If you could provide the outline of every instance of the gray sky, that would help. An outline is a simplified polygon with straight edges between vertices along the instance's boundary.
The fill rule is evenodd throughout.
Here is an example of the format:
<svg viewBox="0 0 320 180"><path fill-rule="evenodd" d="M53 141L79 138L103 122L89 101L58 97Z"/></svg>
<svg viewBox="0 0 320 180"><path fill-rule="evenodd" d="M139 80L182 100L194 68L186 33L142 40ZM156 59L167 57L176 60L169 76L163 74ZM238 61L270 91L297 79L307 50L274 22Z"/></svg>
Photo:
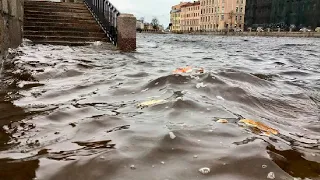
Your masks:
<svg viewBox="0 0 320 180"><path fill-rule="evenodd" d="M110 0L111 3L122 13L129 13L133 14L138 18L136 19L140 19L140 17L144 17L146 21L151 22L152 17L157 17L160 23L160 24L164 25L165 29L167 27L170 21L170 10L172 5L178 4L178 3L183 0Z"/></svg>

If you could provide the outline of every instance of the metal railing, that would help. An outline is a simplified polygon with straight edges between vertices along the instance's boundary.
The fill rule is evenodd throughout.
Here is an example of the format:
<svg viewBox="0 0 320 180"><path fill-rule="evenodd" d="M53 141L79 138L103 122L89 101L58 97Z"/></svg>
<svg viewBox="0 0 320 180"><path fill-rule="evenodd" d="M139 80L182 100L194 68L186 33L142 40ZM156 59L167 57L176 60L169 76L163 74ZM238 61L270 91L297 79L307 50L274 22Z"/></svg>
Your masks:
<svg viewBox="0 0 320 180"><path fill-rule="evenodd" d="M91 12L94 16L96 20L100 25L107 36L114 45L117 45L117 18L120 14L120 12L108 1L110 0L84 0L84 1L91 11Z"/></svg>

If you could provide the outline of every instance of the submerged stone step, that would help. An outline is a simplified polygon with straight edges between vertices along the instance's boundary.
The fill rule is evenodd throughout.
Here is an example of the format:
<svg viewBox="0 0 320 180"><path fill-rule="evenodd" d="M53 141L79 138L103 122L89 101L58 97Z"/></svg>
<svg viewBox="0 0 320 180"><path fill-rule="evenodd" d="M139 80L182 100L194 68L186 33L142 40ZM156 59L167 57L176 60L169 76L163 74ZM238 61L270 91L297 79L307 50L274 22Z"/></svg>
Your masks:
<svg viewBox="0 0 320 180"><path fill-rule="evenodd" d="M83 46L88 45L93 43L91 42L87 42L79 41L81 42L73 41L75 42L67 41L49 41L43 40L45 41L41 40L34 40L36 41L32 41L32 43L37 44L49 44L56 45L71 46Z"/></svg>
<svg viewBox="0 0 320 180"><path fill-rule="evenodd" d="M24 31L24 35L27 36L33 36L31 35L38 36L72 36L89 37L97 37L104 38L107 36L103 33L101 32L97 32L79 31Z"/></svg>
<svg viewBox="0 0 320 180"><path fill-rule="evenodd" d="M81 7L85 6L84 5L84 3L76 3L64 2L60 2L44 1L31 1L25 0L24 2L24 6L66 6L74 8Z"/></svg>
<svg viewBox="0 0 320 180"><path fill-rule="evenodd" d="M44 7L25 7L24 11L26 12L31 11L40 12L38 11L53 12L68 12L83 13L87 13L89 10L87 8L83 9L71 9L67 7L61 7L57 8L49 7L42 8Z"/></svg>
<svg viewBox="0 0 320 180"><path fill-rule="evenodd" d="M37 27L46 26L50 26L57 27L55 26L61 27L59 26L68 27L78 28L88 27L95 28L99 28L99 25L95 22L88 23L74 22L38 22L28 21L23 24L26 26L39 26Z"/></svg>
<svg viewBox="0 0 320 180"><path fill-rule="evenodd" d="M71 27L67 27L58 25L56 26L24 26L24 30L26 31L30 30L28 31L77 31L84 32L82 31L99 32L103 32L102 29L94 27L87 26L83 27L76 27L78 28Z"/></svg>
<svg viewBox="0 0 320 180"><path fill-rule="evenodd" d="M108 42L109 40L84 3L80 4L70 3L62 3L42 1L26 1L24 9L24 38L29 39L35 43L48 44L71 45L85 45L89 42L99 41L103 41Z"/></svg>
<svg viewBox="0 0 320 180"><path fill-rule="evenodd" d="M90 37L72 36L49 36L31 35L26 35L23 37L32 41L44 41L42 42L49 41L62 41L79 42L85 42L102 41L107 41L107 39L106 38L96 37Z"/></svg>
<svg viewBox="0 0 320 180"><path fill-rule="evenodd" d="M54 14L52 13L44 15L42 14L29 13L25 13L25 18L35 18L52 19L93 19L92 15L90 14L81 16L77 16L72 13L66 14Z"/></svg>
<svg viewBox="0 0 320 180"><path fill-rule="evenodd" d="M30 15L35 14L50 15L60 15L65 16L66 14L66 16L70 15L77 16L92 16L89 11L85 12L51 12L39 10L25 10L24 12L27 16Z"/></svg>
<svg viewBox="0 0 320 180"><path fill-rule="evenodd" d="M82 4L66 3L48 3L39 2L35 3L24 3L24 7L28 7L45 8L49 7L52 8L61 8L61 7L73 9L87 9L85 4L84 3Z"/></svg>
<svg viewBox="0 0 320 180"><path fill-rule="evenodd" d="M84 23L84 24L88 22L89 23L96 23L95 19L91 18L83 19L78 19L70 17L68 18L69 17L61 18L63 17L59 18L39 18L29 17L25 17L24 20L24 22L53 22L66 23L71 22Z"/></svg>

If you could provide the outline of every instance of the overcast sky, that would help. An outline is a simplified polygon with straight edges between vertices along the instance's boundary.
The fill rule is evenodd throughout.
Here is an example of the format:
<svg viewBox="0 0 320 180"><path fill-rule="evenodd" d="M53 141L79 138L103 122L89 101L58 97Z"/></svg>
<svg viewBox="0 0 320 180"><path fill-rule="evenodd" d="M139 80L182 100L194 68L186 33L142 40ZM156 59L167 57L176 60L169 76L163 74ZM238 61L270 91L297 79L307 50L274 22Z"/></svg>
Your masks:
<svg viewBox="0 0 320 180"><path fill-rule="evenodd" d="M170 10L172 5L178 4L178 3L183 0L110 0L111 3L122 13L129 13L133 14L138 18L136 19L140 19L140 17L144 17L146 21L151 22L152 17L157 17L160 23L160 24L164 25L165 29L169 24L170 20Z"/></svg>

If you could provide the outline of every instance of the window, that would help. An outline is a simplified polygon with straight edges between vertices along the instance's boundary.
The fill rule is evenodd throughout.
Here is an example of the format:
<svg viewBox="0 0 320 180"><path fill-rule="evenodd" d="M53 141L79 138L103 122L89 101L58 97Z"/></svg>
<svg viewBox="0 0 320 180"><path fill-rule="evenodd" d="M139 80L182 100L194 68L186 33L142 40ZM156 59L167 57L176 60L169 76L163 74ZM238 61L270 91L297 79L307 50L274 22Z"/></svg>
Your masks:
<svg viewBox="0 0 320 180"><path fill-rule="evenodd" d="M243 7L241 7L240 10L241 13L243 11Z"/></svg>
<svg viewBox="0 0 320 180"><path fill-rule="evenodd" d="M238 20L238 16L235 16L235 20L237 21Z"/></svg>
<svg viewBox="0 0 320 180"><path fill-rule="evenodd" d="M242 20L242 16L240 16L239 20L241 21Z"/></svg>
<svg viewBox="0 0 320 180"><path fill-rule="evenodd" d="M221 20L224 20L224 15L222 14L221 16Z"/></svg>
<svg viewBox="0 0 320 180"><path fill-rule="evenodd" d="M241 4L243 4L243 0L241 0Z"/></svg>
<svg viewBox="0 0 320 180"><path fill-rule="evenodd" d="M240 11L239 10L238 6L237 8L236 6L236 12Z"/></svg>
<svg viewBox="0 0 320 180"><path fill-rule="evenodd" d="M237 0L237 5L239 2L239 0Z"/></svg>

